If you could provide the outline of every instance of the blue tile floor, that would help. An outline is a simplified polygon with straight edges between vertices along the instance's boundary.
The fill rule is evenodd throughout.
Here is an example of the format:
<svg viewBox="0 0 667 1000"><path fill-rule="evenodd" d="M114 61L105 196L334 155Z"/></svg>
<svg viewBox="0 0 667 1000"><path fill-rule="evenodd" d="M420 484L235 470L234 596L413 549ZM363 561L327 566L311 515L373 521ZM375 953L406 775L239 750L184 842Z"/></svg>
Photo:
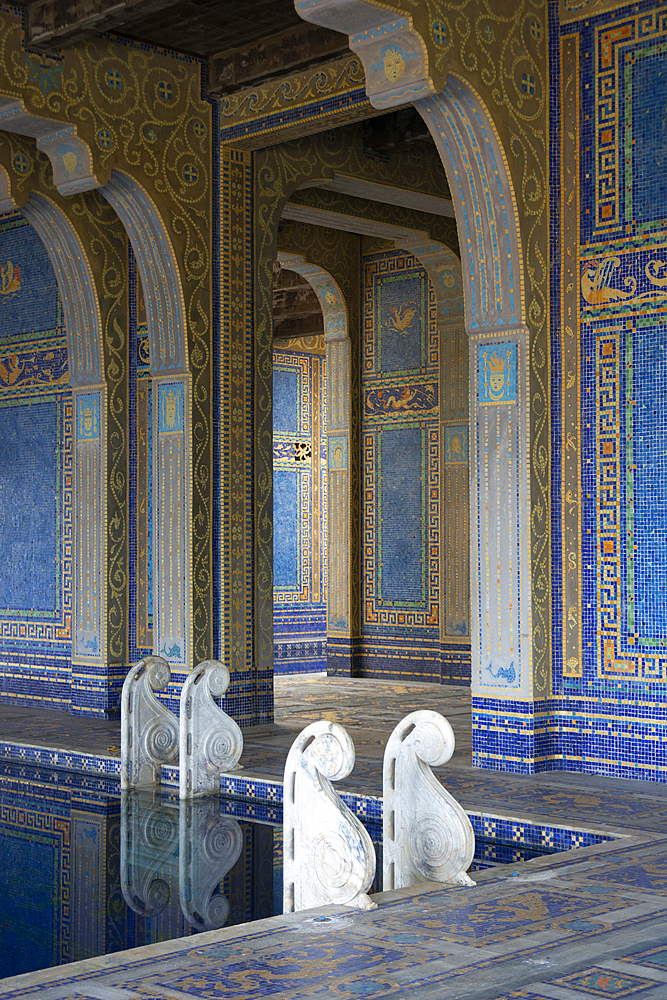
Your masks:
<svg viewBox="0 0 667 1000"><path fill-rule="evenodd" d="M667 1000L667 788L663 785L553 772L532 778L473 770L469 765L469 692L421 685L292 677L279 679L278 726L247 734L244 777L259 787L277 788L286 750L297 731L317 716L346 722L358 748L358 765L348 791L377 795L382 745L398 719L424 701L448 716L461 736L457 755L440 776L468 809L483 814L483 822L512 817L518 830L522 822L593 830L617 837L611 841L474 874L479 883L473 888L443 888L431 884L377 895L378 909L367 913L335 906L223 929L169 942L0 981L0 997L34 997L43 1000L121 1000L221 998L240 1000L361 997L432 998L548 998L552 1000L639 995ZM24 736L13 744L20 710L0 708L0 736L5 747L40 743L44 751L95 756L78 722L63 716L61 733L45 732L38 710L30 710L39 741ZM117 747L106 732L100 742ZM116 762L115 751L108 750L104 759Z"/></svg>

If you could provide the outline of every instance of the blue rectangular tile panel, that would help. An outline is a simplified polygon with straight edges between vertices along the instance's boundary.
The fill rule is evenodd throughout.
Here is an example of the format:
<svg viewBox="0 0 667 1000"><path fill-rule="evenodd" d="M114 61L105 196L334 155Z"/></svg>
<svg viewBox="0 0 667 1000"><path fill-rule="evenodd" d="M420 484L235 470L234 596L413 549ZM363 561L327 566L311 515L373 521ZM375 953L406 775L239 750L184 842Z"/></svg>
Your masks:
<svg viewBox="0 0 667 1000"><path fill-rule="evenodd" d="M297 587L299 583L299 540L298 536L299 488L300 470L275 469L273 475L274 497L274 587Z"/></svg>
<svg viewBox="0 0 667 1000"><path fill-rule="evenodd" d="M425 333L427 318L428 287L426 274L407 273L377 277L377 284L377 334L378 346L376 362L378 371L395 372L421 368L424 364Z"/></svg>
<svg viewBox="0 0 667 1000"><path fill-rule="evenodd" d="M58 594L57 580L60 572L59 473L60 413L58 403L32 401L31 405L17 403L0 409L0 607L29 613L55 611Z"/></svg>
<svg viewBox="0 0 667 1000"><path fill-rule="evenodd" d="M662 545L657 541L667 539L667 479L664 468L667 451L667 412L663 406L664 388L667 383L667 331L664 326L656 326L636 344L632 360L634 371L633 441L634 489L634 550L635 584L634 607L636 633L643 644L667 639L667 566Z"/></svg>
<svg viewBox="0 0 667 1000"><path fill-rule="evenodd" d="M298 433L300 429L298 419L300 403L301 383L300 373L294 369L281 369L276 363L273 376L273 421L274 431L290 433Z"/></svg>
<svg viewBox="0 0 667 1000"><path fill-rule="evenodd" d="M425 578L423 557L425 528L422 466L424 445L421 427L384 428L380 436L380 461L377 468L379 502L378 561L379 565L378 582L380 599L386 601L422 603L425 599Z"/></svg>
<svg viewBox="0 0 667 1000"><path fill-rule="evenodd" d="M34 229L24 220L11 220L8 226L0 227L0 313L2 320L3 339L15 338L27 333L52 330L59 325L58 306L58 292L55 274L44 245Z"/></svg>

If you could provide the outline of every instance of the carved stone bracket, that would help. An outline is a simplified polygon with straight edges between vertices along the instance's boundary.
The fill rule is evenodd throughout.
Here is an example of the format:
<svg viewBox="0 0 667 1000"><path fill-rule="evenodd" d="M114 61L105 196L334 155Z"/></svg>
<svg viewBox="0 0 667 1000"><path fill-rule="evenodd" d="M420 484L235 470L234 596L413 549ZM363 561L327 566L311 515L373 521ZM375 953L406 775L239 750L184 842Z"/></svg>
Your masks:
<svg viewBox="0 0 667 1000"><path fill-rule="evenodd" d="M243 836L240 825L235 818L220 814L220 802L211 798L180 803L179 878L179 897L181 908L187 921L198 931L218 929L225 924L229 916L230 906L227 898L218 891L220 882L234 866L240 857L243 846Z"/></svg>
<svg viewBox="0 0 667 1000"><path fill-rule="evenodd" d="M160 703L153 692L165 688L171 676L169 664L162 657L149 656L135 664L128 673L123 686L121 702L121 788L160 785L162 764L178 763L179 735L179 725L175 716Z"/></svg>
<svg viewBox="0 0 667 1000"><path fill-rule="evenodd" d="M366 90L369 101L376 109L387 109L403 105L433 95L437 91L432 78L426 42L415 28L411 16L397 18L393 12L371 0L295 0L296 11L306 21L347 34L350 48L362 61L366 77Z"/></svg>
<svg viewBox="0 0 667 1000"><path fill-rule="evenodd" d="M37 139L37 148L43 151L49 158L52 164L54 183L60 194L66 196L98 188L100 183L94 171L94 164L91 149L78 135L76 126L55 120L39 118L27 110L23 101L0 97L0 130L28 136Z"/></svg>
<svg viewBox="0 0 667 1000"><path fill-rule="evenodd" d="M225 694L230 681L229 670L220 661L204 661L188 675L181 691L180 706L181 731L180 736L180 798L185 798L196 795L210 795L219 793L219 777L221 772L239 769L239 761L243 748L243 736L238 724L212 700Z"/></svg>
<svg viewBox="0 0 667 1000"><path fill-rule="evenodd" d="M121 795L121 887L123 896L128 906L143 917L155 917L167 907L174 896L177 884L179 828L179 813L175 806L162 804L158 794L145 790L127 789Z"/></svg>
<svg viewBox="0 0 667 1000"><path fill-rule="evenodd" d="M287 758L284 776L283 830L284 844L284 912L293 912L332 903L372 910L377 905L366 895L375 874L375 852L368 833L335 792L330 782L346 777L354 767L355 755L353 743L345 729L338 724L320 721L307 726L293 743Z"/></svg>
<svg viewBox="0 0 667 1000"><path fill-rule="evenodd" d="M431 767L445 764L452 756L455 743L454 734L448 721L434 711L424 710L411 713L394 729L385 749L383 772L384 819L383 824L383 887L385 891L428 881L475 885L466 872L474 856L475 840L470 820L461 806L442 786L431 771Z"/></svg>

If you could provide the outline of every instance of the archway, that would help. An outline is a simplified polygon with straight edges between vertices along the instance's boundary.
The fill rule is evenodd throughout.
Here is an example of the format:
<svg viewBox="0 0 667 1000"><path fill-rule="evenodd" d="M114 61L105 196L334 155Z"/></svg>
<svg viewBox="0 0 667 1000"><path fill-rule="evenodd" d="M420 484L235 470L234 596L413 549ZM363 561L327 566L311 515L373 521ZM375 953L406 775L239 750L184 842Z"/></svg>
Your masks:
<svg viewBox="0 0 667 1000"><path fill-rule="evenodd" d="M132 245L142 285L148 326L152 391L153 482L154 592L154 651L185 672L192 666L190 503L191 479L191 451L190 436L191 381L189 374L184 300L176 258L163 221L150 197L132 177L115 169L101 192L121 219Z"/></svg>
<svg viewBox="0 0 667 1000"><path fill-rule="evenodd" d="M488 113L477 95L462 81L451 79L441 94L416 103L429 127L452 185L459 230L464 235L463 248L466 323L470 346L471 572L473 656L472 696L531 698L533 693L532 660L532 594L530 569L529 384L529 338L525 322L522 280L523 264L515 198L504 155Z"/></svg>
<svg viewBox="0 0 667 1000"><path fill-rule="evenodd" d="M66 334L69 383L72 389L73 445L71 571L72 578L70 703L73 711L107 712L114 709L115 678L110 664L106 529L107 519L107 387L102 346L102 328L97 288L85 248L67 217L48 196L32 192L20 210L40 238L53 268L61 300ZM68 553L62 552L62 558L69 563Z"/></svg>
<svg viewBox="0 0 667 1000"><path fill-rule="evenodd" d="M471 588L473 651L472 688L478 698L532 700L534 692L533 590L531 573L530 422L530 346L525 314L524 269L517 207L507 162L492 120L479 95L464 81L451 75L441 93L436 94L428 63L428 48L409 18L393 22L387 10L372 2L359 5L340 0L323 7L299 0L296 8L303 18L349 34L351 47L365 63L367 97L377 109L413 102L429 127L447 174L461 236L467 332L470 338ZM392 74L382 62L382 42L401 52L400 70ZM480 751L479 762L493 767L502 749ZM527 748L522 767L533 768L532 752ZM404 71L409 59L415 67L409 76ZM487 738L482 724L480 731L482 741Z"/></svg>
<svg viewBox="0 0 667 1000"><path fill-rule="evenodd" d="M327 380L326 411L327 415L326 448L327 476L327 610L326 617L327 663L337 656L330 640L342 640L348 647L353 637L350 603L351 592L350 525L350 488L349 459L351 439L350 414L350 343L348 325L348 312L343 292L331 274L321 267L307 262L303 256L278 252L280 265L295 272L308 281L318 299L323 317Z"/></svg>

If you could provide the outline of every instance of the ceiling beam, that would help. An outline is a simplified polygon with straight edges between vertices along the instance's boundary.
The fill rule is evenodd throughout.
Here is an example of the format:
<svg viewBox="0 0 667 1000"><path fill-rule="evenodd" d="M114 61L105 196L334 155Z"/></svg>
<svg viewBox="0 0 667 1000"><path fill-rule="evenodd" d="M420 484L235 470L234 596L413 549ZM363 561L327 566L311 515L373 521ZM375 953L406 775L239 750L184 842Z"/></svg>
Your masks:
<svg viewBox="0 0 667 1000"><path fill-rule="evenodd" d="M111 31L124 32L131 28L133 23L148 16L158 16L164 11L176 5L181 0L63 0L36 0L27 5L26 30L29 44L47 49L64 48L93 33Z"/></svg>
<svg viewBox="0 0 667 1000"><path fill-rule="evenodd" d="M287 220L306 223L336 230L374 237L391 241L408 236L418 236L423 239L429 239L428 234L422 231L357 217L338 212L288 202L283 211L282 218Z"/></svg>
<svg viewBox="0 0 667 1000"><path fill-rule="evenodd" d="M212 96L222 95L250 85L318 64L348 50L348 36L325 28L304 23L298 26L239 47L225 50L210 57L208 63L208 91Z"/></svg>
<svg viewBox="0 0 667 1000"><path fill-rule="evenodd" d="M455 218L455 209L451 200L419 192L376 183L351 176L336 174L333 179L320 179L303 187L316 187L325 188L342 194L406 208L444 217Z"/></svg>

